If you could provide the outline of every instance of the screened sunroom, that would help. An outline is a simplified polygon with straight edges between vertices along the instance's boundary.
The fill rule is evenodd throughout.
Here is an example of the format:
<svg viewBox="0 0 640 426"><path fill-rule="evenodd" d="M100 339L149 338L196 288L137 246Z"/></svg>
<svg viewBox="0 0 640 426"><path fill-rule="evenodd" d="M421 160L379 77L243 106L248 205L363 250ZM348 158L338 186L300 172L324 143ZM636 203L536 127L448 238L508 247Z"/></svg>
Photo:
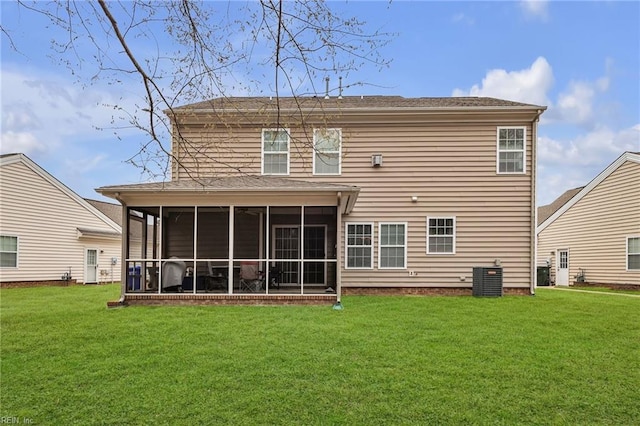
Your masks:
<svg viewBox="0 0 640 426"><path fill-rule="evenodd" d="M334 295L340 291L340 247L341 217L352 209L359 191L355 187L305 182L269 177L217 178L205 184L177 182L104 187L97 190L103 194L118 199L123 205L123 275L122 298L158 298L179 294L200 298L225 296L232 297L251 295L256 297Z"/></svg>

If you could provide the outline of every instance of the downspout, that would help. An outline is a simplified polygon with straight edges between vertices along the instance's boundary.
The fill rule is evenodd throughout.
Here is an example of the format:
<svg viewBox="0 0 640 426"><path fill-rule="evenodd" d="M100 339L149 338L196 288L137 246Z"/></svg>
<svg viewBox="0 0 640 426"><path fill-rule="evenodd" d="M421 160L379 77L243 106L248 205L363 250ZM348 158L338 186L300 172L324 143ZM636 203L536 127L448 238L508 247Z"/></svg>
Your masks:
<svg viewBox="0 0 640 426"><path fill-rule="evenodd" d="M537 236L536 231L538 218L537 213L536 197L537 185L536 186L537 177L537 124L541 115L544 110L538 109L532 121L532 184L531 203L533 211L533 218L531 224L531 233L533 252L531 259L531 274L532 280L530 284L530 294L535 296L535 291L537 280Z"/></svg>
<svg viewBox="0 0 640 426"><path fill-rule="evenodd" d="M122 206L122 224L121 228L122 232L121 236L122 240L121 249L121 295L119 300L119 304L123 304L125 299L125 291L127 279L126 256L129 242L128 235L129 235L128 228L129 221L128 220L128 216L127 205L125 201L120 197L120 192L115 192L114 197Z"/></svg>

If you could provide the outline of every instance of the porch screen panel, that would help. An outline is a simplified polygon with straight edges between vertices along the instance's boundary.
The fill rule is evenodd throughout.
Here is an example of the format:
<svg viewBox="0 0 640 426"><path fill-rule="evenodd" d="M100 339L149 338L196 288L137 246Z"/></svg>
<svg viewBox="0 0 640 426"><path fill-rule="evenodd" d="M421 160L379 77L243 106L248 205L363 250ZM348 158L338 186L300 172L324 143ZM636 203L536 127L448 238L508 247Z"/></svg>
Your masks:
<svg viewBox="0 0 640 426"><path fill-rule="evenodd" d="M266 207L250 207L236 207L234 210L234 259L257 260L264 256L265 238Z"/></svg>
<svg viewBox="0 0 640 426"><path fill-rule="evenodd" d="M299 259L300 247L299 241L300 237L298 227L276 227L275 234L275 258L280 260L285 259ZM282 283L288 284L299 283L298 268L299 262L279 262L281 269L280 274Z"/></svg>
<svg viewBox="0 0 640 426"><path fill-rule="evenodd" d="M198 210L197 233L197 259L228 259L229 255L229 207L200 207Z"/></svg>
<svg viewBox="0 0 640 426"><path fill-rule="evenodd" d="M163 256L165 258L175 257L183 259L192 259L194 256L194 241L195 207L168 207L163 210L163 228L164 242L163 247L164 251Z"/></svg>
<svg viewBox="0 0 640 426"><path fill-rule="evenodd" d="M325 260L326 244L326 228L323 226L305 226L304 241L304 284L325 284L325 276L326 262L307 262L314 259Z"/></svg>

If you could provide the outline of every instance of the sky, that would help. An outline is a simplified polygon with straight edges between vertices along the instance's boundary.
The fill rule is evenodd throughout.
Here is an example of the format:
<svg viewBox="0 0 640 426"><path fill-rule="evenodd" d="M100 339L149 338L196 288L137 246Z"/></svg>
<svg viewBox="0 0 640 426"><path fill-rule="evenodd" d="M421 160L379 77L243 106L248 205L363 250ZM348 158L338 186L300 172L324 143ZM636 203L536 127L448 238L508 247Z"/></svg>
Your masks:
<svg viewBox="0 0 640 426"><path fill-rule="evenodd" d="M346 88L345 95L398 95L407 97L486 96L548 106L539 123L537 205L547 205L566 190L586 185L625 151L640 152L640 1L502 1L482 2L334 1L328 5L343 16L353 16L367 23L367 28L393 33L390 43L379 51L391 63L385 68L366 66L345 76L345 86L355 79L368 84ZM82 197L106 201L94 189L101 186L143 182L149 179L139 168L127 162L148 139L137 130L130 128L114 105L136 108L143 93L140 80L126 75L118 82L102 77L89 65L96 53L80 42L74 54L84 66L70 66L50 44L64 34L40 15L11 2L0 1L2 27L1 44L0 84L1 96L1 129L0 154L22 152ZM154 38L131 41L135 51L154 52L164 35L155 33ZM235 44L244 42L242 32L228 35ZM227 2L219 2L220 7L229 9ZM268 95L268 84L262 93Z"/></svg>

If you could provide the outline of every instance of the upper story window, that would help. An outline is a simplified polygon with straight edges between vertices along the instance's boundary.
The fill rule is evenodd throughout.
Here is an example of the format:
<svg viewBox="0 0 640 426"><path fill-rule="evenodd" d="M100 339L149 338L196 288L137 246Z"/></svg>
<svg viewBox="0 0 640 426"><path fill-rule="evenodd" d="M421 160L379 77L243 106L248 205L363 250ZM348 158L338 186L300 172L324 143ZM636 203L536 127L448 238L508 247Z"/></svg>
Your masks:
<svg viewBox="0 0 640 426"><path fill-rule="evenodd" d="M288 129L263 129L262 134L262 175L289 175L289 170L290 134Z"/></svg>
<svg viewBox="0 0 640 426"><path fill-rule="evenodd" d="M341 172L341 140L342 138L341 129L314 129L314 148L313 167L315 175L339 175Z"/></svg>
<svg viewBox="0 0 640 426"><path fill-rule="evenodd" d="M12 236L0 235L0 267L11 267L15 268L18 264L18 237Z"/></svg>
<svg viewBox="0 0 640 426"><path fill-rule="evenodd" d="M371 269L373 264L373 224L369 223L346 223L346 269Z"/></svg>
<svg viewBox="0 0 640 426"><path fill-rule="evenodd" d="M640 270L640 237L627 237L627 270Z"/></svg>
<svg viewBox="0 0 640 426"><path fill-rule="evenodd" d="M498 127L497 148L497 172L501 174L521 174L525 173L526 143L526 129L523 127Z"/></svg>
<svg viewBox="0 0 640 426"><path fill-rule="evenodd" d="M455 254L456 217L427 217L427 254Z"/></svg>

